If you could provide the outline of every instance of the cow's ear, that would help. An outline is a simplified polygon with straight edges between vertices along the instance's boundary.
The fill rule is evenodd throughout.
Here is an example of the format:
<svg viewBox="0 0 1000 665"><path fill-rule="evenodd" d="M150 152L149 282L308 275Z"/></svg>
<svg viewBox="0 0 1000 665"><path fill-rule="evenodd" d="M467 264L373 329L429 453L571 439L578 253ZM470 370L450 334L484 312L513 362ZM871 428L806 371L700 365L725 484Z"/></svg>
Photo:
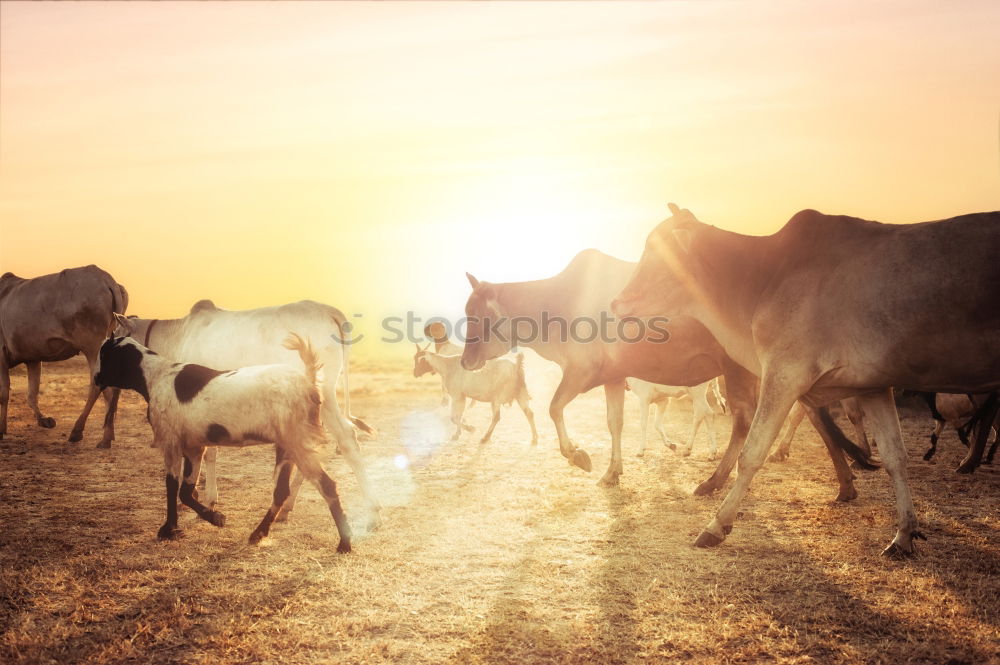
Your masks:
<svg viewBox="0 0 1000 665"><path fill-rule="evenodd" d="M672 215L677 216L682 212L678 205L672 202L668 203L668 207Z"/></svg>
<svg viewBox="0 0 1000 665"><path fill-rule="evenodd" d="M134 329L132 321L121 314L115 312L113 315L119 329L122 333L122 336L130 336Z"/></svg>
<svg viewBox="0 0 1000 665"><path fill-rule="evenodd" d="M479 280L478 280L470 273L466 272L467 279L474 290L478 288L480 284Z"/></svg>
<svg viewBox="0 0 1000 665"><path fill-rule="evenodd" d="M684 253L690 253L692 233L689 229L683 228L677 228L672 231L674 238Z"/></svg>

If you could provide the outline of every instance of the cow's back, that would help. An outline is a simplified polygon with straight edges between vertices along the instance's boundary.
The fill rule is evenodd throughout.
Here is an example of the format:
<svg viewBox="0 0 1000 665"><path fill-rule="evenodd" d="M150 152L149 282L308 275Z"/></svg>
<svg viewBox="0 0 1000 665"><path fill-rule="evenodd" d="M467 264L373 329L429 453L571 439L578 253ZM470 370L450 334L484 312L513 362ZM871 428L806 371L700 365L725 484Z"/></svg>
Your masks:
<svg viewBox="0 0 1000 665"><path fill-rule="evenodd" d="M22 362L64 360L82 351L97 351L110 329L114 311L124 312L126 301L124 291L107 272L94 265L88 265L30 279L22 279L7 273L1 279L8 284L0 289L0 332L12 365Z"/></svg>
<svg viewBox="0 0 1000 665"><path fill-rule="evenodd" d="M776 266L755 314L755 335L763 340L786 334L808 339L811 347L823 350L830 363L845 366L834 380L844 382L840 374L846 371L863 383L879 373L895 384L909 387L936 386L944 391L949 386L936 384L931 374L979 376L986 387L1000 372L1000 358L993 358L1000 342L1000 307L996 307L1000 281L1000 212L967 215L940 221L901 225L891 225L806 211L795 216L775 237ZM798 303L791 311L787 303Z"/></svg>
<svg viewBox="0 0 1000 665"><path fill-rule="evenodd" d="M178 361L200 364L217 369L233 369L255 365L284 364L301 367L301 360L297 351L284 348L284 343L290 333L297 334L310 343L321 359L328 380L337 378L342 364L342 348L339 342L341 331L338 323L345 320L343 314L334 307L312 301L302 301L283 305L246 310L226 310L202 305L185 318L170 354Z"/></svg>

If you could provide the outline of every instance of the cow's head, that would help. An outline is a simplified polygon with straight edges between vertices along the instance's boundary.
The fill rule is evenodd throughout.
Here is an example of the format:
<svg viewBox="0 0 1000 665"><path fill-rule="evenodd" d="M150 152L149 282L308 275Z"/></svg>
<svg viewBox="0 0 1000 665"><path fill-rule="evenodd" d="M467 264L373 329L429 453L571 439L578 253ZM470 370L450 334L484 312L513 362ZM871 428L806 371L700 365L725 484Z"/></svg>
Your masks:
<svg viewBox="0 0 1000 665"><path fill-rule="evenodd" d="M619 317L644 317L664 315L694 314L693 310L699 300L700 289L699 284L705 277L703 267L698 258L699 240L707 226L701 222L688 210L682 210L676 204L670 203L671 217L662 222L648 235L642 256L629 282L612 303L612 311Z"/></svg>
<svg viewBox="0 0 1000 665"><path fill-rule="evenodd" d="M467 321L467 334L461 361L462 367L467 370L477 370L483 367L486 361L499 357L511 350L512 339L510 322L503 316L497 297L496 288L492 284L480 281L470 274L466 273L473 290L465 306Z"/></svg>
<svg viewBox="0 0 1000 665"><path fill-rule="evenodd" d="M126 337L130 336L135 332L136 328L134 320L138 317L132 315L127 317L118 313L114 313L115 327L113 333L113 337Z"/></svg>
<svg viewBox="0 0 1000 665"><path fill-rule="evenodd" d="M148 350L130 337L112 337L105 341L100 350L94 378L95 385L102 390L109 387L136 390L148 401L149 395L143 366L143 362Z"/></svg>
<svg viewBox="0 0 1000 665"><path fill-rule="evenodd" d="M415 378L419 378L427 373L434 374L435 371L428 361L426 356L429 352L430 343L422 349L419 344L416 344L416 352L414 356L414 365L413 374Z"/></svg>

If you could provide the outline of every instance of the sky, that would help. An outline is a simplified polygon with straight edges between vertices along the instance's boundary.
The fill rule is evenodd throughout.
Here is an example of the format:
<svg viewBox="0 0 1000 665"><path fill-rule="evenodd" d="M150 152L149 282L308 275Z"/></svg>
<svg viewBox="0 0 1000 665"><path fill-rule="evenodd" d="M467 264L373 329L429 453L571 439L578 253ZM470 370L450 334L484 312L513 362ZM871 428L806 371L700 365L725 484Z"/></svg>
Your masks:
<svg viewBox="0 0 1000 665"><path fill-rule="evenodd" d="M200 298L234 310L313 297L370 322L411 309L419 316L460 314L469 290L464 271L494 282L555 275L578 251L591 246L636 261L646 235L675 201L709 223L743 233L770 234L803 207L889 222L913 222L1000 207L1000 2L763 3L710 1L639 3L342 3L326 2L0 3L0 271L32 276L95 262L129 289L131 313L160 318L181 316Z"/></svg>

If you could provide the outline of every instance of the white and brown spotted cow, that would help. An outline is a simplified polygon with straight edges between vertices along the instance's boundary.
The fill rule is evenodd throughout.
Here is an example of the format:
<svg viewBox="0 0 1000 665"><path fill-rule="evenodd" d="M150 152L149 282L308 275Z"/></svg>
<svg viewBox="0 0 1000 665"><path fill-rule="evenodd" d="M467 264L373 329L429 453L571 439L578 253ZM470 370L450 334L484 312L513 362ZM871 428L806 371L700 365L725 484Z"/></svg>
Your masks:
<svg viewBox="0 0 1000 665"><path fill-rule="evenodd" d="M124 313L128 303L128 293L109 273L94 265L88 265L34 278L21 278L9 272L0 277L0 409L0 439L6 432L7 416L10 388L9 370L22 363L26 365L28 380L28 403L39 425L48 428L55 427L55 420L42 414L38 404L38 397L42 362L62 361L83 352L89 365L87 401L69 436L69 442L81 441L86 421L100 392L90 380L101 346L113 327L114 313ZM119 391L115 389L103 392L108 405L103 435L98 447L109 448L114 437L114 421Z"/></svg>

